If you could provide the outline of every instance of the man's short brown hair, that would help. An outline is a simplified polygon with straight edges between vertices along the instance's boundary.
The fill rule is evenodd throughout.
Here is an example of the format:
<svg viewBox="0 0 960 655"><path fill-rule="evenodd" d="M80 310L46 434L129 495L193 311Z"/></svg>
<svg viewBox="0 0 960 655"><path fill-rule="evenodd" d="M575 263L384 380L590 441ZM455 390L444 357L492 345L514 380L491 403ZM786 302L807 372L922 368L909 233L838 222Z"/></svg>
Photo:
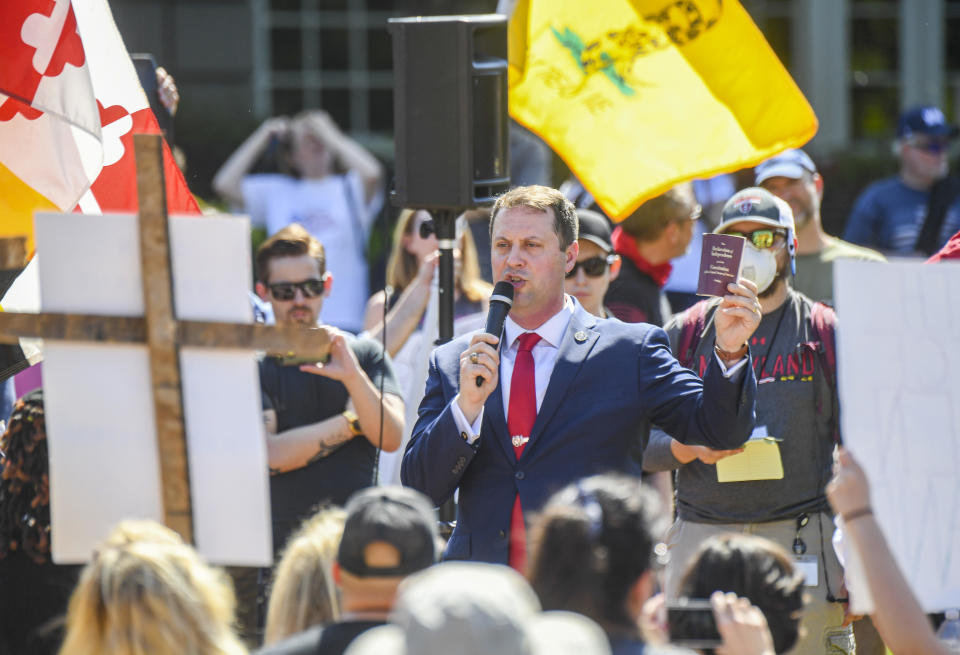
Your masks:
<svg viewBox="0 0 960 655"><path fill-rule="evenodd" d="M269 280L269 261L276 258L309 255L317 261L320 275L323 276L325 272L325 253L323 245L301 225L297 223L292 223L269 238L257 249L255 260L258 280L266 285Z"/></svg>
<svg viewBox="0 0 960 655"><path fill-rule="evenodd" d="M521 207L526 207L542 211L552 210L554 218L554 229L558 236L561 251L565 249L578 238L578 222L574 205L567 200L560 191L549 187L536 185L513 188L497 198L491 213L490 226L490 233L492 237L494 221L500 210Z"/></svg>
<svg viewBox="0 0 960 655"><path fill-rule="evenodd" d="M664 193L648 200L642 204L621 223L623 230L641 242L655 241L670 222L676 222L693 219L699 214L699 208L693 190L692 184L688 182L677 185Z"/></svg>

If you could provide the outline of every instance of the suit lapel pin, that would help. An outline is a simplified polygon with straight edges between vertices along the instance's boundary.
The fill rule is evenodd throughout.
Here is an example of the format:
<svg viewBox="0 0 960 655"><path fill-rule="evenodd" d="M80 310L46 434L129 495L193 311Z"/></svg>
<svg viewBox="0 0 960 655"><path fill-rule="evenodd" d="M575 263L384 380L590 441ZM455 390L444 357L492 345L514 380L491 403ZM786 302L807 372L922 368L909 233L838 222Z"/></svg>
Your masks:
<svg viewBox="0 0 960 655"><path fill-rule="evenodd" d="M588 337L584 331L578 331L574 334L574 338L577 343L584 343Z"/></svg>

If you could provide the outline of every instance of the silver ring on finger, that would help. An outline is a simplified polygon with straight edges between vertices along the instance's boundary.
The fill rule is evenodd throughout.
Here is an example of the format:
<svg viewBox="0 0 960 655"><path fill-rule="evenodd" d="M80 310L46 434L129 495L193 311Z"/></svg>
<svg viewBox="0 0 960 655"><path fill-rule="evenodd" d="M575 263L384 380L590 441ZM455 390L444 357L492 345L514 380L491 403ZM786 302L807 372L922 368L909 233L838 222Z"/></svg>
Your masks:
<svg viewBox="0 0 960 655"><path fill-rule="evenodd" d="M469 357L472 364L476 364L478 363L479 355L477 352L472 352Z"/></svg>

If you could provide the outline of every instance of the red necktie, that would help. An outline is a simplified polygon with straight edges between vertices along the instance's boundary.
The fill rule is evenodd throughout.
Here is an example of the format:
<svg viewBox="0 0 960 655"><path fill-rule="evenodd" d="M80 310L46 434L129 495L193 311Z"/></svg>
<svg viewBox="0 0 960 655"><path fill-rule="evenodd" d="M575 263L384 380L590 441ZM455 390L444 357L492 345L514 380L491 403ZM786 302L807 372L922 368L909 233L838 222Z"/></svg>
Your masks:
<svg viewBox="0 0 960 655"><path fill-rule="evenodd" d="M519 460L532 430L537 414L534 359L531 350L541 338L537 333L528 332L519 336L518 340L519 344L512 374L508 409L507 426L517 460ZM508 564L519 572L524 573L526 564L526 540L525 527L519 494L517 494L512 510L509 541Z"/></svg>

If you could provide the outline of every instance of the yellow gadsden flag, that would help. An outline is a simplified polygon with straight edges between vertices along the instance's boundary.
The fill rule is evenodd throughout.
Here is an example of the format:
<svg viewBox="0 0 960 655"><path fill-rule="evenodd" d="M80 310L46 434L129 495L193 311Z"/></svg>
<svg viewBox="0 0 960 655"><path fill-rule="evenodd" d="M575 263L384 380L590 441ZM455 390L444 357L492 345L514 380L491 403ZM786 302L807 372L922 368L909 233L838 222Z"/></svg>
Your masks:
<svg viewBox="0 0 960 655"><path fill-rule="evenodd" d="M789 147L800 147L816 133L817 121L812 108L741 5L734 0L517 0L509 17L509 108L512 117L550 143L610 217L621 221L642 202L681 181L732 171L755 164Z"/></svg>

